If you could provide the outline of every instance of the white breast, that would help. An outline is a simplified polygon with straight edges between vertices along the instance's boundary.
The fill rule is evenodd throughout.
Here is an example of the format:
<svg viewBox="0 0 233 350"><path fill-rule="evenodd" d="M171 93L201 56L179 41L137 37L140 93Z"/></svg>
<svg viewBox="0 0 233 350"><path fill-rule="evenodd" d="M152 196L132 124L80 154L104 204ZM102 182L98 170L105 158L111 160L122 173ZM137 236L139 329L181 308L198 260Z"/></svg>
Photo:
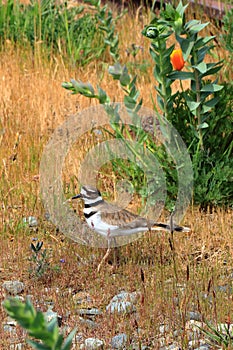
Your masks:
<svg viewBox="0 0 233 350"><path fill-rule="evenodd" d="M102 235L107 236L112 236L111 233L112 232L118 229L118 226L116 225L110 225L102 221L99 212L96 213L89 218L86 218L86 221L89 227L97 232Z"/></svg>

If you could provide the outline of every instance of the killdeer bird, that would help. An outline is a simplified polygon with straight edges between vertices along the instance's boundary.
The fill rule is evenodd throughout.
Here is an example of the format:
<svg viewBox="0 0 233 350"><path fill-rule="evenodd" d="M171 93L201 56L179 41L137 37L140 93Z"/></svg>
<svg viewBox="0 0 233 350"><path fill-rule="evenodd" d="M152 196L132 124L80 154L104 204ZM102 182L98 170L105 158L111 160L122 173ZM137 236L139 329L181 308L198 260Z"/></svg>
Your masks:
<svg viewBox="0 0 233 350"><path fill-rule="evenodd" d="M71 199L81 198L84 202L84 208L83 210L86 221L89 227L108 239L108 247L107 252L98 266L98 271L99 271L103 263L108 257L110 253L110 245L111 239L120 236L125 236L141 232L161 230L171 231L171 228L169 224L158 222L139 216L117 206L104 201L99 190L97 188L90 186L82 186L80 194L76 195ZM189 232L190 228L180 226L173 224L172 231L183 232Z"/></svg>

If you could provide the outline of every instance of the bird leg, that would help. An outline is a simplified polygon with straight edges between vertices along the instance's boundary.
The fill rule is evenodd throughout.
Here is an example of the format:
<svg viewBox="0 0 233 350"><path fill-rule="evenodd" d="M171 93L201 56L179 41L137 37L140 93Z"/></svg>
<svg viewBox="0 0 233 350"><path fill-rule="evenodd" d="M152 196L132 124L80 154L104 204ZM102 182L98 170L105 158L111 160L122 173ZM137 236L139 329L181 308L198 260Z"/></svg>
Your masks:
<svg viewBox="0 0 233 350"><path fill-rule="evenodd" d="M111 250L111 241L110 234L110 230L109 228L107 236L108 244L108 248L106 253L99 264L97 270L97 272L100 272L100 269L103 264L107 259L110 254Z"/></svg>

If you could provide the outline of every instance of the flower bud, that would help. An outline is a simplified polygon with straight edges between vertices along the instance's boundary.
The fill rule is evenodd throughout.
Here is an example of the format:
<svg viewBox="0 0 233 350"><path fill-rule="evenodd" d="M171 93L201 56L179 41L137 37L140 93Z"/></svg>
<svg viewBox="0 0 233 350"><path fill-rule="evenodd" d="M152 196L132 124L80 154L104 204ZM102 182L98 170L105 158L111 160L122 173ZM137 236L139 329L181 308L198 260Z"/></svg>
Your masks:
<svg viewBox="0 0 233 350"><path fill-rule="evenodd" d="M180 71L184 66L185 62L183 58L182 51L181 49L177 49L173 50L173 51L170 56L170 59L174 69Z"/></svg>

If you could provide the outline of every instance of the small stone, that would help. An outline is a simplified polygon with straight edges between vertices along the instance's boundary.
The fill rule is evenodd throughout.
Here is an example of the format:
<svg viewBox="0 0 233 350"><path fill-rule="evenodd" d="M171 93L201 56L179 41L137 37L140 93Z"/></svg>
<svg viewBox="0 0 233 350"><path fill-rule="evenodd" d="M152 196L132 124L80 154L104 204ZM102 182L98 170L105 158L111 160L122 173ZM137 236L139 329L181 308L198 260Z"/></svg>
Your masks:
<svg viewBox="0 0 233 350"><path fill-rule="evenodd" d="M14 281L5 281L2 285L2 286L8 294L16 296L16 295L21 293L24 289L24 283L17 280Z"/></svg>
<svg viewBox="0 0 233 350"><path fill-rule="evenodd" d="M166 325L163 324L159 326L159 332L162 336L163 335L168 332L169 332L169 327L170 326Z"/></svg>
<svg viewBox="0 0 233 350"><path fill-rule="evenodd" d="M91 320L87 318L79 317L80 322L86 326L93 329L97 327L97 323L92 320Z"/></svg>
<svg viewBox="0 0 233 350"><path fill-rule="evenodd" d="M187 314L187 319L190 320L201 321L202 318L200 313L199 312L189 311Z"/></svg>
<svg viewBox="0 0 233 350"><path fill-rule="evenodd" d="M93 303L93 302L89 294L85 292L81 291L73 295L73 299L76 304L81 306L83 308L91 308Z"/></svg>
<svg viewBox="0 0 233 350"><path fill-rule="evenodd" d="M21 343L17 343L19 344L11 344L10 346L10 350L23 350L25 348L25 344Z"/></svg>
<svg viewBox="0 0 233 350"><path fill-rule="evenodd" d="M52 321L54 319L56 319L59 327L60 326L61 326L62 321L62 317L61 316L57 314L57 312L52 311L52 307L54 306L50 307L49 308L44 314L45 318L48 323Z"/></svg>
<svg viewBox="0 0 233 350"><path fill-rule="evenodd" d="M94 308L89 309L85 309L81 308L83 309L78 309L77 312L80 316L81 315L94 316L101 315L101 311L98 310L100 309Z"/></svg>
<svg viewBox="0 0 233 350"><path fill-rule="evenodd" d="M6 323L8 324L4 324L3 326L3 330L6 332L8 332L12 334L12 335L15 334L16 334L16 329L15 325L13 325Z"/></svg>
<svg viewBox="0 0 233 350"><path fill-rule="evenodd" d="M228 333L233 334L233 324L221 323L220 325L219 323L217 327L220 332L221 330L221 333L226 334Z"/></svg>
<svg viewBox="0 0 233 350"><path fill-rule="evenodd" d="M38 224L37 218L33 216L28 216L30 217L25 217L23 218L23 222L24 224L28 224L30 228L31 227L36 227Z"/></svg>
<svg viewBox="0 0 233 350"><path fill-rule="evenodd" d="M129 313L134 312L136 311L136 307L132 304L136 302L139 296L139 293L136 292L130 293L123 291L113 297L108 305L107 304L106 311L108 311L111 313L117 312L118 313Z"/></svg>
<svg viewBox="0 0 233 350"><path fill-rule="evenodd" d="M130 301L131 303L135 303L137 300L139 296L139 293L138 292L134 292L130 293L123 291L120 292L120 293L114 296L111 300L112 302L119 301Z"/></svg>
<svg viewBox="0 0 233 350"><path fill-rule="evenodd" d="M225 285L220 286L220 285L215 287L215 291L218 292L227 293L231 293L232 295L232 286L227 284Z"/></svg>
<svg viewBox="0 0 233 350"><path fill-rule="evenodd" d="M159 349L160 350L181 350L181 348L176 344L171 344L167 346L165 346Z"/></svg>
<svg viewBox="0 0 233 350"><path fill-rule="evenodd" d="M119 334L113 337L111 341L111 345L113 349L123 349L123 348L127 341L127 335L124 333L120 333L122 334Z"/></svg>
<svg viewBox="0 0 233 350"><path fill-rule="evenodd" d="M104 349L104 342L102 340L95 338L87 338L84 343L85 347L85 350L93 350L102 349L100 350Z"/></svg>
<svg viewBox="0 0 233 350"><path fill-rule="evenodd" d="M127 301L123 301L119 302L112 302L106 307L106 311L112 313L116 313L114 312L121 313L127 313L125 314L131 313L136 311L136 309L134 305L131 302Z"/></svg>
<svg viewBox="0 0 233 350"><path fill-rule="evenodd" d="M204 344L199 347L194 349L197 350L210 350L211 349L211 345L207 344Z"/></svg>

